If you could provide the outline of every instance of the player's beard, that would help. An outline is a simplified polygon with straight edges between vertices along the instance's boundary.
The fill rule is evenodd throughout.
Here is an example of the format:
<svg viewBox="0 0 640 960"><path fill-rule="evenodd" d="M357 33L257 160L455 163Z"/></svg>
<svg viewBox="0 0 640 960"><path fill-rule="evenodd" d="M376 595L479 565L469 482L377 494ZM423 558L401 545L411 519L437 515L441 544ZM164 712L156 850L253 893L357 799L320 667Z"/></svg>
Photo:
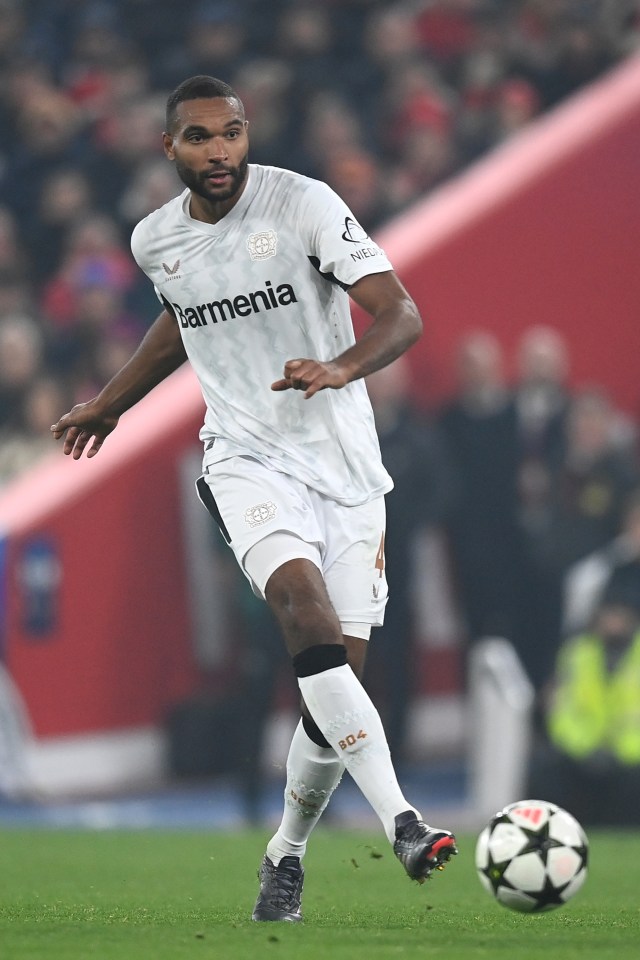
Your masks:
<svg viewBox="0 0 640 960"><path fill-rule="evenodd" d="M202 173L197 173L191 168L183 164L176 158L175 163L176 172L185 185L194 193L209 202L219 202L228 200L234 197L242 187L246 178L248 163L248 152L236 167L221 164L214 170L210 169ZM209 184L207 176L216 171L223 171L231 176L231 182L225 190L217 190Z"/></svg>

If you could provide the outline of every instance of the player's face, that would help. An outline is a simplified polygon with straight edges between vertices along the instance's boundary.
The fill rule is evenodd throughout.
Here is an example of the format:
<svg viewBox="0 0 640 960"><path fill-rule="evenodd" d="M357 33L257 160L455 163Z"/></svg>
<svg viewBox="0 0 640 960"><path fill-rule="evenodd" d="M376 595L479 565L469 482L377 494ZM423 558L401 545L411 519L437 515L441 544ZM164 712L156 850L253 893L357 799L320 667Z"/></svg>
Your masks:
<svg viewBox="0 0 640 960"><path fill-rule="evenodd" d="M177 106L175 125L171 134L164 133L165 151L169 159L174 161L178 175L195 196L196 213L224 215L237 201L246 182L248 158L248 145L247 124L240 104L233 99L218 97L185 101ZM197 197L207 203L198 205Z"/></svg>

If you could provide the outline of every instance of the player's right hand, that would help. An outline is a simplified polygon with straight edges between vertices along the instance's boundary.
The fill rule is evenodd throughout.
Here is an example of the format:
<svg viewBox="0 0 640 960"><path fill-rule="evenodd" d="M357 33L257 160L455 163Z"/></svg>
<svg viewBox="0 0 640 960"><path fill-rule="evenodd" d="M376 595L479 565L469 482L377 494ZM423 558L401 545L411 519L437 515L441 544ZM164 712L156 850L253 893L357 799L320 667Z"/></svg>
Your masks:
<svg viewBox="0 0 640 960"><path fill-rule="evenodd" d="M65 455L72 455L75 460L80 459L86 447L93 438L93 442L86 453L87 459L95 456L99 451L107 436L114 430L118 423L119 417L112 415L106 415L98 409L95 400L79 404L73 407L71 411L61 417L58 422L52 425L50 429L55 440L59 439L65 434L63 450Z"/></svg>
<svg viewBox="0 0 640 960"><path fill-rule="evenodd" d="M309 399L319 391L326 389L341 389L349 382L349 378L338 360L323 362L307 358L303 359L288 360L284 366L284 374L283 378L272 383L271 390L276 391L296 390L304 391L304 398Z"/></svg>

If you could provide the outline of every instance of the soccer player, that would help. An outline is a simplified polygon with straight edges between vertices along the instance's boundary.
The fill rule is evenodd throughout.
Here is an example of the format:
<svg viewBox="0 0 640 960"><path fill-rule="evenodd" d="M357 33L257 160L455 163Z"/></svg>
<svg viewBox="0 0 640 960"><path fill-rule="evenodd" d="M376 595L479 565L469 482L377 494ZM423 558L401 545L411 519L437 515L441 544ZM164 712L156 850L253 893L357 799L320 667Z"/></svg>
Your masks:
<svg viewBox="0 0 640 960"><path fill-rule="evenodd" d="M393 361L413 344L421 333L420 315L384 253L367 235L329 186L280 168L248 164L248 126L241 101L230 86L209 76L186 79L168 98L164 149L187 189L139 223L132 234L133 256L153 284L163 308L133 356L93 400L76 406L50 428L74 459L95 456L123 413L189 358L206 400L203 471L196 488L256 593L265 599L279 622L302 695L302 716L289 749L283 819L262 860L254 921L301 921L302 861L308 839L346 768L378 815L395 853L410 877L421 882L458 851L452 833L427 826L399 787L379 714L360 682L371 627L382 623L387 594L384 564L385 494L393 484L383 465L363 377ZM357 343L352 331L348 294L373 318Z"/></svg>

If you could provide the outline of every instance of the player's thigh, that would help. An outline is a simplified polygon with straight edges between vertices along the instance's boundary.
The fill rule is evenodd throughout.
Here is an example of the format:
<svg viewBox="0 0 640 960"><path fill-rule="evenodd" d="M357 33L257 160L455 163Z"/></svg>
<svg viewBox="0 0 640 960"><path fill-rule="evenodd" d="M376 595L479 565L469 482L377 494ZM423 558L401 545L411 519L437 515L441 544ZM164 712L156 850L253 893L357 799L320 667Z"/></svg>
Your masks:
<svg viewBox="0 0 640 960"><path fill-rule="evenodd" d="M330 600L321 570L317 565L305 558L297 557L286 561L277 567L268 579L265 588L265 598L280 625L288 651L293 657L312 646L344 643L342 629ZM260 551L269 540L283 535L276 534L256 546L249 552L247 568L255 580L252 554Z"/></svg>
<svg viewBox="0 0 640 960"><path fill-rule="evenodd" d="M234 457L219 464L210 465L207 473L197 482L198 495L216 522L242 569L258 595L263 597L266 583L273 571L289 559L306 558L320 567L320 553L323 547L322 534L306 487L294 479L272 470L250 457Z"/></svg>
<svg viewBox="0 0 640 960"><path fill-rule="evenodd" d="M382 625L388 592L385 568L384 545L386 517L384 499L381 497L368 503L353 507L338 505L327 505L327 518L323 530L326 542L324 574L328 592L346 636L368 639L370 627Z"/></svg>

